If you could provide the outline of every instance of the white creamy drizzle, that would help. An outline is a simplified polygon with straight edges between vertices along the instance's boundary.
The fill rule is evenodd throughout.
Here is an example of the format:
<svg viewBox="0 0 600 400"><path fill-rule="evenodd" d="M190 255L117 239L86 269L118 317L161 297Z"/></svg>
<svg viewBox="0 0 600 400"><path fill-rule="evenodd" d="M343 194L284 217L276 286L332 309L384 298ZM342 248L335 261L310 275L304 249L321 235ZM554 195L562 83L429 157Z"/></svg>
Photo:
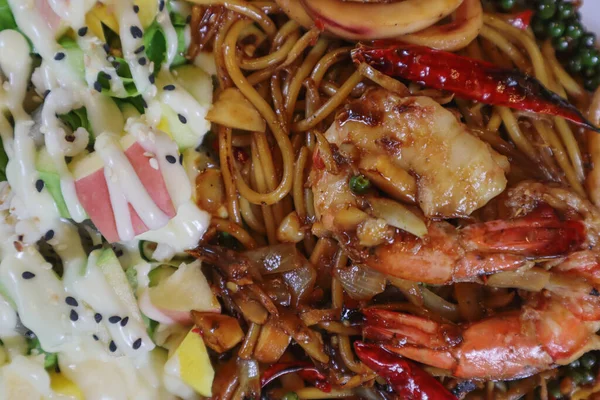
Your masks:
<svg viewBox="0 0 600 400"><path fill-rule="evenodd" d="M75 1L55 0L46 0L54 12L64 21L68 22L70 26L83 26L85 22L85 13L95 4L96 0L79 0Z"/></svg>
<svg viewBox="0 0 600 400"><path fill-rule="evenodd" d="M125 129L134 136L136 140L147 152L152 153L157 161L170 197L176 209L191 198L192 190L184 169L179 163L179 156L177 144L166 134L159 130L150 128L145 124L134 119L130 119L127 124ZM167 156L174 157L176 163L171 163L167 161Z"/></svg>
<svg viewBox="0 0 600 400"><path fill-rule="evenodd" d="M210 128L210 122L206 120L206 116L210 107L203 106L186 90L178 85L175 80L176 85L175 90L167 91L161 90L161 97L162 103L167 105L173 109L178 114L184 116L187 120L187 124L195 135L201 140L204 135Z"/></svg>
<svg viewBox="0 0 600 400"><path fill-rule="evenodd" d="M177 54L178 44L178 40L177 33L173 25L168 12L167 8L164 4L165 0L158 0L159 4L162 2L163 6L163 10L158 12L156 19L165 34L167 55L167 61L163 64L162 69L168 70L173 62Z"/></svg>
<svg viewBox="0 0 600 400"><path fill-rule="evenodd" d="M115 68L107 59L107 54L100 39L95 36L94 37L89 30L84 37L78 36L77 42L84 54L85 78L89 87L93 87L98 77L98 72L103 72L110 77L110 87L115 96L120 97L126 97L127 93L124 86L123 80L118 75Z"/></svg>
<svg viewBox="0 0 600 400"><path fill-rule="evenodd" d="M150 76L152 75L151 66L146 55L145 50L136 52L143 44L143 27L137 15L133 9L133 2L130 0L113 0L115 11L119 21L119 30L124 58L128 63L136 87L148 103L153 100L156 93L156 88L150 81ZM146 65L141 65L138 61L142 57L146 58ZM138 35L134 38L133 31Z"/></svg>
<svg viewBox="0 0 600 400"><path fill-rule="evenodd" d="M119 144L118 138L113 135L104 133L96 138L95 149L99 156L103 159L105 166L105 170L111 171L108 181L110 183L109 190L111 190L111 201L120 197L120 194L124 195L127 200L138 214L146 226L150 229L157 229L166 225L169 218L154 202L141 182ZM121 219L126 217L122 209L115 210L115 219L118 228ZM130 240L134 236L121 238L124 240ZM116 182L119 185L111 185ZM112 191L116 191L114 197Z"/></svg>

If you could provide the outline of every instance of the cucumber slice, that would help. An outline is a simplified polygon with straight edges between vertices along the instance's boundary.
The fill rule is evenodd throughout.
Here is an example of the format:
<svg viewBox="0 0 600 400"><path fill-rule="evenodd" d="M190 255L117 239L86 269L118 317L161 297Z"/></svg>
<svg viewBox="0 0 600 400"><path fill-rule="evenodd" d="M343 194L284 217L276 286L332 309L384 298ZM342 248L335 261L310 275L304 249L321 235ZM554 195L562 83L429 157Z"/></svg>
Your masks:
<svg viewBox="0 0 600 400"><path fill-rule="evenodd" d="M71 217L64 199L61 189L60 182L60 178L53 160L44 147L38 153L36 159L36 168L39 174L40 179L44 181L45 186L53 198L58 208L61 218L69 218Z"/></svg>
<svg viewBox="0 0 600 400"><path fill-rule="evenodd" d="M171 266L167 265L162 265L150 271L148 275L149 281L149 287L153 287L158 285L161 282L165 280L176 272L177 269Z"/></svg>

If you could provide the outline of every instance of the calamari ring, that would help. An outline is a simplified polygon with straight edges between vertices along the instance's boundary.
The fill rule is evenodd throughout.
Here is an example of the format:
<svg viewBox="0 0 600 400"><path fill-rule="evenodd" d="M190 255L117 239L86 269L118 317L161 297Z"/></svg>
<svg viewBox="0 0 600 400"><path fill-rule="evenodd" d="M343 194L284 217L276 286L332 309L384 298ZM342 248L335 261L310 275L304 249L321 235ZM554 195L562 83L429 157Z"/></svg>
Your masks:
<svg viewBox="0 0 600 400"><path fill-rule="evenodd" d="M473 40L477 37L483 25L483 11L480 0L464 0L462 4L457 8L454 21L444 24L432 26L419 32L408 35L402 36L399 39L404 42L431 47L439 50L450 51L455 51L464 48Z"/></svg>
<svg viewBox="0 0 600 400"><path fill-rule="evenodd" d="M387 3L372 3L344 2L340 0L301 0L306 11L318 24L322 24L326 30L338 36L346 39L363 40L396 38L400 36L416 32L431 26L456 10L464 0L406 0L401 2ZM300 13L293 16L294 20L299 17L306 21L305 16ZM293 11L299 12L295 6ZM293 1L287 1L290 6Z"/></svg>

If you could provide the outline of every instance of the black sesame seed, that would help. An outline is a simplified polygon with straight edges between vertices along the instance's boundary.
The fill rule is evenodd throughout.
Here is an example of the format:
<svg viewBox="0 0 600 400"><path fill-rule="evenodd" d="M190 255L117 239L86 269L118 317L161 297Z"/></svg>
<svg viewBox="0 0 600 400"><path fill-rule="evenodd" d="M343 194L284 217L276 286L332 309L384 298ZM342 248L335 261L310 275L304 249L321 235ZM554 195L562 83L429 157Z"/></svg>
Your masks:
<svg viewBox="0 0 600 400"><path fill-rule="evenodd" d="M44 186L44 181L40 179L38 179L35 183L36 190L39 192L41 192L43 190Z"/></svg>
<svg viewBox="0 0 600 400"><path fill-rule="evenodd" d="M180 154L179 158L179 162L182 166L183 162L183 154Z"/></svg>
<svg viewBox="0 0 600 400"><path fill-rule="evenodd" d="M113 316L109 317L108 321L113 324L115 324L121 321L121 317L117 316Z"/></svg>
<svg viewBox="0 0 600 400"><path fill-rule="evenodd" d="M95 341L98 341L99 339L99 337L95 334L92 335L92 336Z"/></svg>
<svg viewBox="0 0 600 400"><path fill-rule="evenodd" d="M156 83L155 82L155 78L154 74L150 74L149 77L149 82L152 84Z"/></svg>
<svg viewBox="0 0 600 400"><path fill-rule="evenodd" d="M177 161L177 160L174 156L170 155L168 155L165 157L167 161L171 164L175 164Z"/></svg>
<svg viewBox="0 0 600 400"><path fill-rule="evenodd" d="M22 278L28 280L34 278L36 275L34 273L27 271L26 271L22 273Z"/></svg>
<svg viewBox="0 0 600 400"><path fill-rule="evenodd" d="M143 108L148 108L148 105L146 101L144 100L146 99L141 98L141 101Z"/></svg>
<svg viewBox="0 0 600 400"><path fill-rule="evenodd" d="M103 46L104 51L107 53L109 53L110 49L109 45L107 44L109 43L104 43Z"/></svg>
<svg viewBox="0 0 600 400"><path fill-rule="evenodd" d="M126 317L122 319L120 323L121 326L124 327L126 326L129 320L129 319L130 318Z"/></svg>
<svg viewBox="0 0 600 400"><path fill-rule="evenodd" d="M186 18L186 24L189 24L191 22L192 16L190 15L189 14Z"/></svg>
<svg viewBox="0 0 600 400"><path fill-rule="evenodd" d="M134 12L137 14L139 11L139 7L138 5L134 5L133 8Z"/></svg>
<svg viewBox="0 0 600 400"><path fill-rule="evenodd" d="M79 318L78 314L75 310L71 310L70 315L70 320L74 322L76 322Z"/></svg>
<svg viewBox="0 0 600 400"><path fill-rule="evenodd" d="M141 46L137 48L134 52L136 54L138 54L144 51L146 46L142 45Z"/></svg>
<svg viewBox="0 0 600 400"><path fill-rule="evenodd" d="M79 28L77 32L80 37L82 37L86 35L88 31L88 27L87 27L83 26L85 27Z"/></svg>
<svg viewBox="0 0 600 400"><path fill-rule="evenodd" d="M116 257L120 257L124 254L123 251L124 250L119 249L118 248L115 252Z"/></svg>
<svg viewBox="0 0 600 400"><path fill-rule="evenodd" d="M142 344L142 340L140 337L133 342L132 347L135 351L136 350L140 348Z"/></svg>
<svg viewBox="0 0 600 400"><path fill-rule="evenodd" d="M171 91L175 90L175 85L171 84L170 84L163 86L163 90L167 91Z"/></svg>
<svg viewBox="0 0 600 400"><path fill-rule="evenodd" d="M47 241L51 240L54 237L55 233L53 230L48 230L44 236L44 239Z"/></svg>
<svg viewBox="0 0 600 400"><path fill-rule="evenodd" d="M179 120L182 124L186 124L187 122L187 118L184 116L180 114L178 114L178 118Z"/></svg>
<svg viewBox="0 0 600 400"><path fill-rule="evenodd" d="M165 6L165 2L164 0L160 0L159 5L159 11L163 11L163 10Z"/></svg>
<svg viewBox="0 0 600 400"><path fill-rule="evenodd" d="M590 295L595 296L600 296L600 290L599 292L596 288L592 288L591 292L590 290Z"/></svg>
<svg viewBox="0 0 600 400"><path fill-rule="evenodd" d="M57 52L54 57L55 60L59 61L64 59L65 57L65 53L61 52Z"/></svg>
<svg viewBox="0 0 600 400"><path fill-rule="evenodd" d="M34 339L36 336L34 332L30 330L27 330L25 333L25 337L29 339Z"/></svg>
<svg viewBox="0 0 600 400"><path fill-rule="evenodd" d="M111 341L109 345L109 349L111 352L115 352L117 349L117 347L115 343L111 339Z"/></svg>
<svg viewBox="0 0 600 400"><path fill-rule="evenodd" d="M145 57L142 57L138 59L138 63L143 66L146 65L147 61Z"/></svg>
<svg viewBox="0 0 600 400"><path fill-rule="evenodd" d="M43 96L44 98L48 96L51 92L50 88L49 90L48 88L43 94Z"/></svg>
<svg viewBox="0 0 600 400"><path fill-rule="evenodd" d="M73 143L75 140L76 139L74 135L66 135L65 138L66 141L70 143Z"/></svg>
<svg viewBox="0 0 600 400"><path fill-rule="evenodd" d="M100 82L99 81L95 81L94 84L94 88L97 92L101 92L102 91L102 87Z"/></svg>
<svg viewBox="0 0 600 400"><path fill-rule="evenodd" d="M24 235L20 234L22 235L18 235L18 240L22 242L24 239Z"/></svg>
<svg viewBox="0 0 600 400"><path fill-rule="evenodd" d="M94 317L94 321L95 319L96 323L100 323L101 322L103 318L101 314L99 313L95 313Z"/></svg>
<svg viewBox="0 0 600 400"><path fill-rule="evenodd" d="M101 71L100 70L99 75L107 80L111 80L112 78L112 76L106 72L105 71Z"/></svg>
<svg viewBox="0 0 600 400"><path fill-rule="evenodd" d="M102 249L103 245L101 244L96 244L98 245L94 245L91 249L92 251Z"/></svg>
<svg viewBox="0 0 600 400"><path fill-rule="evenodd" d="M131 34L133 38L141 38L143 37L143 33L141 29L137 26L131 26L130 31Z"/></svg>
<svg viewBox="0 0 600 400"><path fill-rule="evenodd" d="M78 302L77 301L74 297L71 296L67 296L65 299L66 304L70 305L71 306L76 307L78 306Z"/></svg>

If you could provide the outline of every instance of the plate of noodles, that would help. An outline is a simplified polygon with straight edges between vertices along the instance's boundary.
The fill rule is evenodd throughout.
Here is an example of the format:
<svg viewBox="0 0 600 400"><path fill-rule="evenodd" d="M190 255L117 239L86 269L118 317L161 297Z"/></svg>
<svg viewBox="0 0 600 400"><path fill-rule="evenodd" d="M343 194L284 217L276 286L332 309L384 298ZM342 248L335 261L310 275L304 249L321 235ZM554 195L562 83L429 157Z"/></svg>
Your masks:
<svg viewBox="0 0 600 400"><path fill-rule="evenodd" d="M0 400L164 399L279 400L348 398L371 400L534 399L549 400L598 398L600 391L600 175L600 84L599 5L596 1L536 0L369 0L0 0Z"/></svg>

